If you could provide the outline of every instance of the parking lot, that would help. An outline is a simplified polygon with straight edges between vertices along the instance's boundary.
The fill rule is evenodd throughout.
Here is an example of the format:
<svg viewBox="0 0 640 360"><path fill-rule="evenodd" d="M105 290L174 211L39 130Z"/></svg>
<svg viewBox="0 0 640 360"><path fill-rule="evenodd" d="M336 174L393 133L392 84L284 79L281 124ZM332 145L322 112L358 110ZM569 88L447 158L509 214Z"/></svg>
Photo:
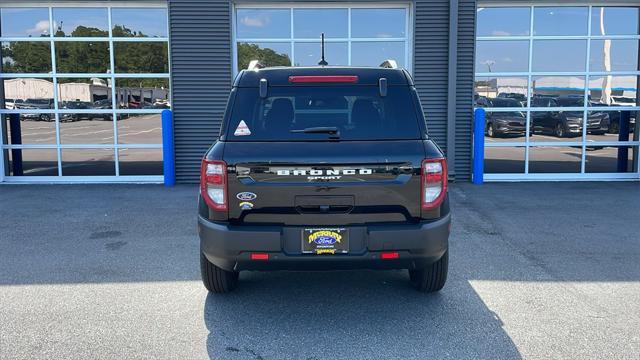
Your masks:
<svg viewBox="0 0 640 360"><path fill-rule="evenodd" d="M242 273L239 291L225 296L208 296L200 281L195 215L197 186L179 186L171 189L148 185L80 185L0 186L0 358L104 358L249 359L530 358L634 358L640 351L640 186L634 182L576 183L452 184L450 193L454 215L449 282L440 294L419 294L410 287L404 271L386 271Z"/></svg>

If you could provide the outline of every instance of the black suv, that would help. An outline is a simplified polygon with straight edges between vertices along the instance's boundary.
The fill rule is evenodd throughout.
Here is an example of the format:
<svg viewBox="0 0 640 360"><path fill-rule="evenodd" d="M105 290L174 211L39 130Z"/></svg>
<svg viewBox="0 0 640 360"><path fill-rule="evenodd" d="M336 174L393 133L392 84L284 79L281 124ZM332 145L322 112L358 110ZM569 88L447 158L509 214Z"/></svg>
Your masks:
<svg viewBox="0 0 640 360"><path fill-rule="evenodd" d="M392 68L316 67L282 67L241 71L235 79L224 116L221 134L202 159L198 225L201 247L201 269L204 286L213 293L225 293L237 287L239 271L251 270L408 269L411 283L420 291L439 291L445 284L448 266L448 241L451 219L447 188L447 168L443 153L428 135L422 108L410 75L404 70Z"/></svg>

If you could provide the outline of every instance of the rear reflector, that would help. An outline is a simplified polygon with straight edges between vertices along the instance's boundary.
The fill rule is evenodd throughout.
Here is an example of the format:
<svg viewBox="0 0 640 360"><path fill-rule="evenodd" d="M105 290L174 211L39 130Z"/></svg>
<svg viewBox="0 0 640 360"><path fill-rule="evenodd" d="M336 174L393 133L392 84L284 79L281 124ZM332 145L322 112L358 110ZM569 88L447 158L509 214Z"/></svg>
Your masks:
<svg viewBox="0 0 640 360"><path fill-rule="evenodd" d="M357 83L358 79L358 76L346 75L333 75L329 76L289 76L289 82L292 83Z"/></svg>
<svg viewBox="0 0 640 360"><path fill-rule="evenodd" d="M399 253L397 252L382 252L380 255L381 259L385 260L394 259L398 259L399 257Z"/></svg>
<svg viewBox="0 0 640 360"><path fill-rule="evenodd" d="M267 253L251 253L250 258L252 260L268 260L269 258L269 254Z"/></svg>

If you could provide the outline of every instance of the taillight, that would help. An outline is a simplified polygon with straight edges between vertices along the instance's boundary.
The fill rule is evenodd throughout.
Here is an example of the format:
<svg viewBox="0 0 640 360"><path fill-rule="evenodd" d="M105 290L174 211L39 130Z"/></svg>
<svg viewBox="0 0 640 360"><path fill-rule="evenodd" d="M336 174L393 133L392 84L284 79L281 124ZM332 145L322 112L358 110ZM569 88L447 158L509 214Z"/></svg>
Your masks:
<svg viewBox="0 0 640 360"><path fill-rule="evenodd" d="M422 161L421 177L422 181L421 202L423 210L431 210L441 205L446 195L447 187L447 172L446 159L442 158L437 158L433 159L426 159Z"/></svg>
<svg viewBox="0 0 640 360"><path fill-rule="evenodd" d="M227 211L227 167L224 161L202 159L200 186L201 188L201 194L207 204L211 209L219 211Z"/></svg>

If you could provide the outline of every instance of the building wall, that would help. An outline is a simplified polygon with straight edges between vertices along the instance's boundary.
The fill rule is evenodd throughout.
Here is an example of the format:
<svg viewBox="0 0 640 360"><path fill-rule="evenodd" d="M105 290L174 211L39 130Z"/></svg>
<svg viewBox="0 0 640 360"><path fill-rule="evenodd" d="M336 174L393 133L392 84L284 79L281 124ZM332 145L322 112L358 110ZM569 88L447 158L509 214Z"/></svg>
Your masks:
<svg viewBox="0 0 640 360"><path fill-rule="evenodd" d="M182 183L191 183L198 182L199 176L200 161L204 153L219 134L220 126L232 80L231 27L231 6L229 0L169 0L170 51L173 95L174 125L174 133L176 157L176 172L177 180Z"/></svg>
<svg viewBox="0 0 640 360"><path fill-rule="evenodd" d="M173 104L175 115L176 170L178 182L191 183L198 181L200 158L218 135L227 97L232 82L231 25L231 3L227 0L169 0L169 10ZM449 8L450 0L415 0L413 4L414 24L414 59L413 74L427 117L430 134L446 152L447 149L447 119L449 79ZM458 180L468 180L470 176L471 150L471 118L472 114L475 12L475 0L458 0L458 23L455 90L455 160L454 171Z"/></svg>

